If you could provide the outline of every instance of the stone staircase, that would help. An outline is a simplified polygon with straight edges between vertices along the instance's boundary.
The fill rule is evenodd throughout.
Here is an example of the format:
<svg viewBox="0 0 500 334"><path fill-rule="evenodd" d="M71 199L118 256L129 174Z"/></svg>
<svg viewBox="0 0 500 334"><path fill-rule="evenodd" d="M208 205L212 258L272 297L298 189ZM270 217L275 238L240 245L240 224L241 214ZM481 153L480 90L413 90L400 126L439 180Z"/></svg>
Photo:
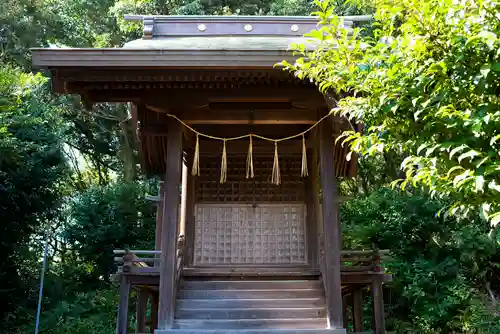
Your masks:
<svg viewBox="0 0 500 334"><path fill-rule="evenodd" d="M177 297L174 328L168 333L197 334L207 333L216 334L248 334L279 333L285 334L300 333L345 333L345 330L333 330L327 329L325 295L321 281L317 278L300 280L253 279L241 280L220 280L216 281L206 278L191 278L182 282Z"/></svg>

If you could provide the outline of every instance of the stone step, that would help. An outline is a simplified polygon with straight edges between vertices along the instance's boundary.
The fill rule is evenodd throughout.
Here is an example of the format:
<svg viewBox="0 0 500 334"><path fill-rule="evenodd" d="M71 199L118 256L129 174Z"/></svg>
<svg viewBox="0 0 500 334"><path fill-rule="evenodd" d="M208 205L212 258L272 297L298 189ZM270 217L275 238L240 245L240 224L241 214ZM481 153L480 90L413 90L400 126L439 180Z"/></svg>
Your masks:
<svg viewBox="0 0 500 334"><path fill-rule="evenodd" d="M181 299L270 299L277 298L281 299L294 298L324 298L324 292L320 289L246 289L208 290L180 289L176 298Z"/></svg>
<svg viewBox="0 0 500 334"><path fill-rule="evenodd" d="M212 319L208 320L184 319L176 319L174 323L174 329L189 329L202 330L206 329L215 330L255 330L259 329L263 330L276 329L290 329L294 330L301 329L327 329L327 322L326 318L298 318L286 319Z"/></svg>
<svg viewBox="0 0 500 334"><path fill-rule="evenodd" d="M207 308L179 309L176 313L176 318L184 320L193 319L205 319L209 320L214 319L278 319L289 319L303 317L312 319L315 318L326 318L326 307L315 307L307 308L297 307L295 308L229 308L225 309L221 308Z"/></svg>
<svg viewBox="0 0 500 334"><path fill-rule="evenodd" d="M254 299L179 299L176 301L176 305L179 309L208 308L242 308L275 307L312 307L325 306L326 304L324 296L319 298L276 298Z"/></svg>
<svg viewBox="0 0 500 334"><path fill-rule="evenodd" d="M321 289L322 287L320 280L269 280L261 281L257 280L227 281L213 281L187 280L180 284L182 288L186 290L190 289L197 290L223 290L244 289L246 290L253 289Z"/></svg>
<svg viewBox="0 0 500 334"><path fill-rule="evenodd" d="M227 330L225 329L172 329L170 330L159 330L155 331L155 334L346 334L345 329L242 329L238 330L232 329Z"/></svg>

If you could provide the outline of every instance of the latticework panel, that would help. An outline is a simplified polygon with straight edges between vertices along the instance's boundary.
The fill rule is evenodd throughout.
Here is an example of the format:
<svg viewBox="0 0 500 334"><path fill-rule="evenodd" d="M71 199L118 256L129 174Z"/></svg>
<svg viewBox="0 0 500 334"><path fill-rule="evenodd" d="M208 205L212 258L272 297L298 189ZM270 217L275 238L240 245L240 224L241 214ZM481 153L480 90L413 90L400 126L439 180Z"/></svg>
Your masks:
<svg viewBox="0 0 500 334"><path fill-rule="evenodd" d="M217 264L250 264L254 265L263 264L305 264L306 258L305 204L268 204L255 206L240 204L196 204L195 251L194 257L196 265Z"/></svg>
<svg viewBox="0 0 500 334"><path fill-rule="evenodd" d="M272 184L271 179L273 164L273 157L254 157L254 178L246 179L246 156L228 156L227 181L222 184L219 182L220 176L220 157L202 157L200 160L200 167L201 175L196 178L196 198L197 202L249 202L253 203L272 202L304 202L304 183L300 176L301 166L301 160L300 156L286 157L280 157L279 161L281 176L281 185L276 185Z"/></svg>

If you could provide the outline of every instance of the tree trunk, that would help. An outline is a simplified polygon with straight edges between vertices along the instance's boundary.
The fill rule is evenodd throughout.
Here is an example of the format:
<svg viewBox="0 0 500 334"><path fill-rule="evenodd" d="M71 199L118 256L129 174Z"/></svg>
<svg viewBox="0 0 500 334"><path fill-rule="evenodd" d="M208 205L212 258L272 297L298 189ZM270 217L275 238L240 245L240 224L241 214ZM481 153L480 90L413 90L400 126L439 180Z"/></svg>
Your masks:
<svg viewBox="0 0 500 334"><path fill-rule="evenodd" d="M121 120L119 125L121 130L119 140L120 138L120 146L119 157L122 162L123 166L123 177L124 181L129 182L133 182L136 178L137 174L136 163L136 156L134 151L133 142L133 137L131 120L129 116L129 111L127 105L118 105L117 110L118 118Z"/></svg>

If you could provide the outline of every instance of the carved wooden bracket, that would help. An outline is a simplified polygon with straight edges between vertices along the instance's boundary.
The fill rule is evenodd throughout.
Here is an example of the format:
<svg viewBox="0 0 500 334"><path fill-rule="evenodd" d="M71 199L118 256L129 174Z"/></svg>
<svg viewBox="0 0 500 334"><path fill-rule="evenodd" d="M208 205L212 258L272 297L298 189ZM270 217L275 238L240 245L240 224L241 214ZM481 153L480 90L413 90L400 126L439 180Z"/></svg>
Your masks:
<svg viewBox="0 0 500 334"><path fill-rule="evenodd" d="M152 39L153 37L155 22L155 18L152 16L145 16L143 19L143 25L144 23L143 32L143 39Z"/></svg>

